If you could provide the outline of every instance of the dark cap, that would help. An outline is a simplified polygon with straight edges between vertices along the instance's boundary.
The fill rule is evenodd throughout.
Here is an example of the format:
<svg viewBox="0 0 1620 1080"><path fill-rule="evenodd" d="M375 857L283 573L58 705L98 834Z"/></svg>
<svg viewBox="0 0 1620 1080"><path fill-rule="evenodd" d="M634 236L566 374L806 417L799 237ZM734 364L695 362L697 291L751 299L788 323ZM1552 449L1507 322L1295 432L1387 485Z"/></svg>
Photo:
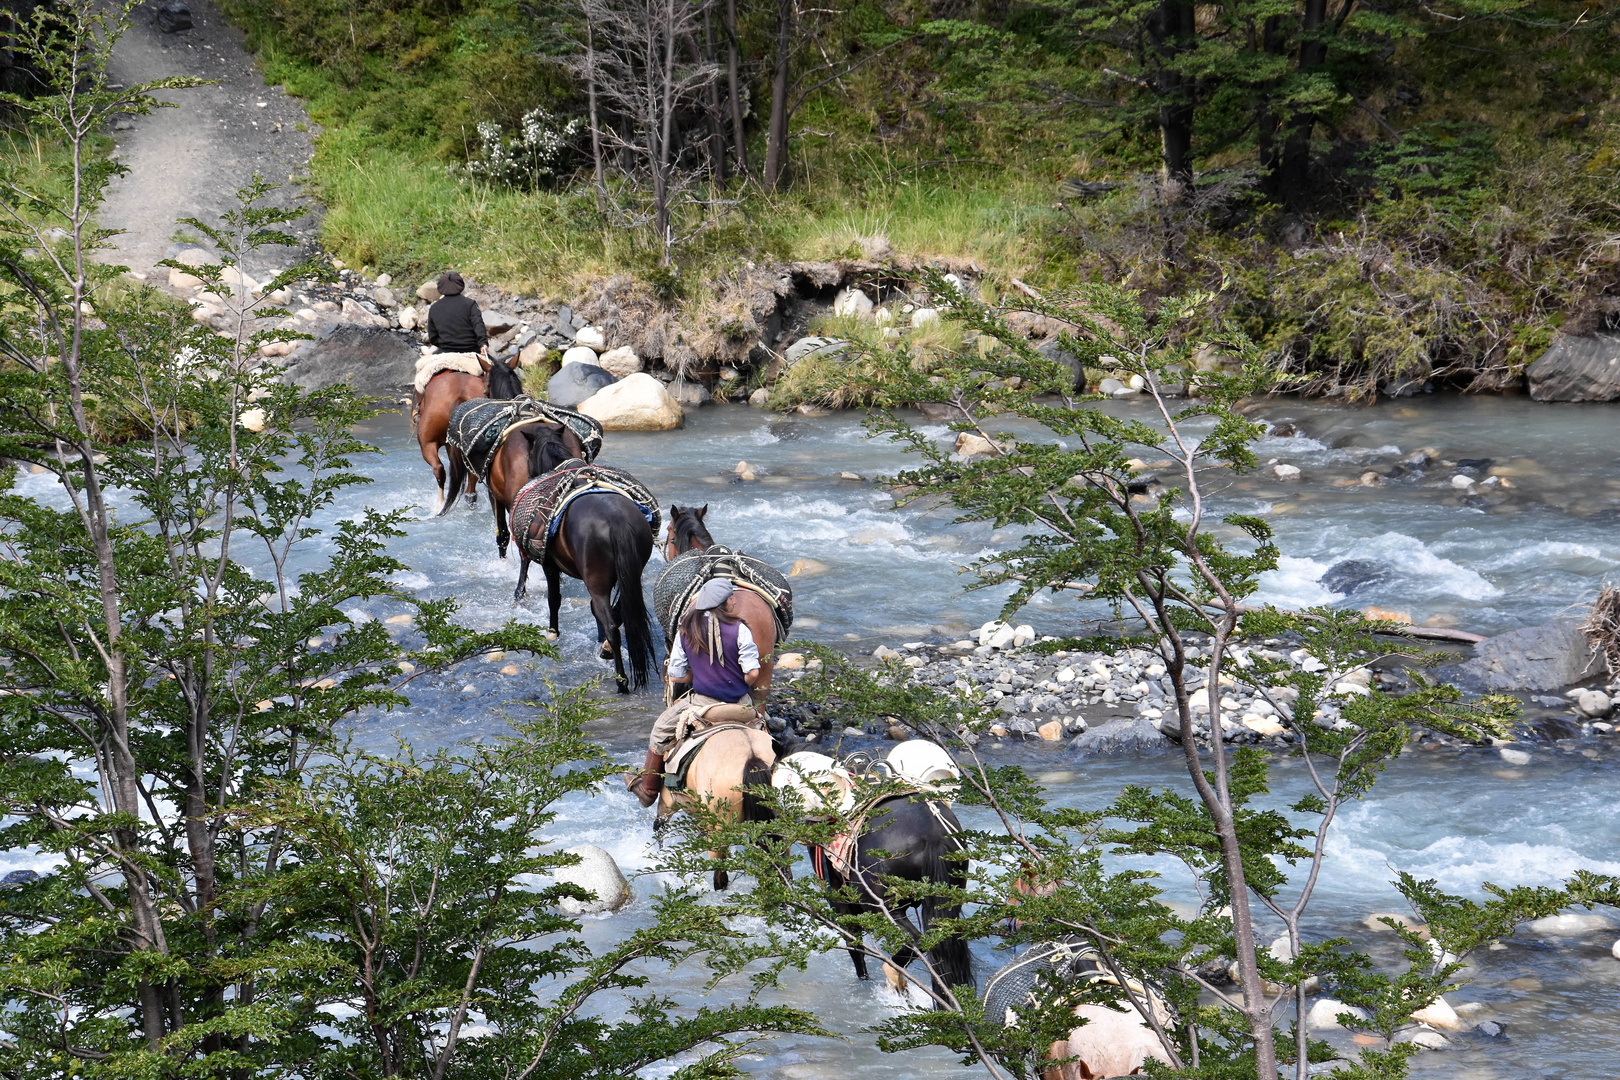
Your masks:
<svg viewBox="0 0 1620 1080"><path fill-rule="evenodd" d="M437 291L444 296L456 295L463 292L465 285L462 277L457 271L448 271L437 281Z"/></svg>

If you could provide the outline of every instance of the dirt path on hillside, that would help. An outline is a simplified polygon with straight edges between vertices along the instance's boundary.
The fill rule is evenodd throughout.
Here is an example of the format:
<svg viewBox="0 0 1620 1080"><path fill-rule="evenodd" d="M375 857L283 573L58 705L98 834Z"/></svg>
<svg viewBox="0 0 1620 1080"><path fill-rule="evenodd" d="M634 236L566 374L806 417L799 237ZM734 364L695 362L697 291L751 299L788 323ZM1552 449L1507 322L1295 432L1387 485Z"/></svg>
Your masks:
<svg viewBox="0 0 1620 1080"><path fill-rule="evenodd" d="M194 28L167 35L155 26L156 3L145 3L134 12L134 24L114 49L111 80L128 86L168 76L191 75L213 80L215 84L157 95L180 106L116 122L117 156L131 171L113 182L99 216L103 225L123 231L103 257L144 273L174 250L178 218L190 216L211 223L234 204L234 193L257 173L282 186L274 200L283 205L312 205L289 180L306 176L314 138L301 105L278 88L267 87L239 32L232 28L207 0L188 0ZM291 230L306 240L313 238L319 214L313 209Z"/></svg>

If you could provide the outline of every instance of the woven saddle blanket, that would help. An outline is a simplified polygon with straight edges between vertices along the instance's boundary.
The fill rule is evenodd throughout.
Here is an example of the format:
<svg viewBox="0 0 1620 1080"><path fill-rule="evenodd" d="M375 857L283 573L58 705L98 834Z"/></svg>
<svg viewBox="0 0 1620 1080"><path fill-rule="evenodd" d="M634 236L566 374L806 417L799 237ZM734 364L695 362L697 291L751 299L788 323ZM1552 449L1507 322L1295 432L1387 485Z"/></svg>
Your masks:
<svg viewBox="0 0 1620 1080"><path fill-rule="evenodd" d="M462 403L452 413L448 427L447 442L461 453L468 467L480 482L486 481L494 457L514 430L532 423L559 423L571 429L579 439L587 462L594 461L602 445L603 429L599 421L573 410L525 397L509 400L476 399Z"/></svg>
<svg viewBox="0 0 1620 1080"><path fill-rule="evenodd" d="M543 563L551 542L569 505L577 498L590 493L607 492L623 495L638 507L656 536L662 522L658 501L642 483L626 472L572 458L549 473L531 480L520 490L513 503L510 522L511 534L521 553L532 561Z"/></svg>
<svg viewBox="0 0 1620 1080"><path fill-rule="evenodd" d="M1097 984L1120 986L1150 1007L1164 1026L1172 1027L1177 1024L1159 986L1147 979L1126 975L1123 985L1093 945L1078 936L1051 942L1036 944L993 974L985 984L982 995L987 1017L999 1020L1006 1026L1018 1026L1017 1011L1055 1003L1046 1000L1066 985L1076 991ZM1081 1000L1078 993L1064 994L1059 992L1056 1004L1065 1011L1071 1011Z"/></svg>
<svg viewBox="0 0 1620 1080"><path fill-rule="evenodd" d="M868 831L869 820L890 802L909 799L926 793L919 790L888 792L875 798L869 798L864 805L857 805L850 815L850 826L846 831L836 834L828 845L812 845L810 852L813 871L823 880L827 879L829 869L834 870L846 881L853 880L856 870L856 860L859 838ZM949 834L956 831L942 815L939 800L929 799L924 803ZM875 827L883 827L881 820Z"/></svg>
<svg viewBox="0 0 1620 1080"><path fill-rule="evenodd" d="M725 730L764 730L764 720L737 721L733 719L709 723L699 723L686 729L667 757L665 767L665 784L673 791L685 790L687 775L699 749L713 735Z"/></svg>
<svg viewBox="0 0 1620 1080"><path fill-rule="evenodd" d="M747 589L762 597L771 608L775 619L777 641L786 640L793 621L793 594L786 578L778 569L762 561L719 544L706 549L684 552L667 565L655 582L653 601L655 614L665 632L667 640L672 640L678 623L696 593L710 580L717 577L731 580L737 587Z"/></svg>

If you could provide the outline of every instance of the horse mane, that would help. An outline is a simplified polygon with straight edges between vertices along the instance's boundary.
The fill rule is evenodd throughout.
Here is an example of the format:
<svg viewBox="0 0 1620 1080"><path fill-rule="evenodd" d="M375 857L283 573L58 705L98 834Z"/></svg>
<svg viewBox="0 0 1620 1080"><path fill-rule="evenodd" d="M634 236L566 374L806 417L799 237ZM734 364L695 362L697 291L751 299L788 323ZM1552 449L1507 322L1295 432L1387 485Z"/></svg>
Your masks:
<svg viewBox="0 0 1620 1080"><path fill-rule="evenodd" d="M558 425L540 423L529 425L522 429L529 439L529 450L527 459L528 471L531 478L538 477L550 472L562 463L575 456L562 439Z"/></svg>
<svg viewBox="0 0 1620 1080"><path fill-rule="evenodd" d="M505 363L497 360L491 362L487 379L488 383L487 397L491 399L508 400L518 397L523 391L521 376Z"/></svg>
<svg viewBox="0 0 1620 1080"><path fill-rule="evenodd" d="M707 510L707 505L700 509L688 507L684 508L671 504L671 526L674 531L676 552L685 552L692 547L691 540L696 539L700 548L707 548L713 546L715 542L704 524L702 513Z"/></svg>

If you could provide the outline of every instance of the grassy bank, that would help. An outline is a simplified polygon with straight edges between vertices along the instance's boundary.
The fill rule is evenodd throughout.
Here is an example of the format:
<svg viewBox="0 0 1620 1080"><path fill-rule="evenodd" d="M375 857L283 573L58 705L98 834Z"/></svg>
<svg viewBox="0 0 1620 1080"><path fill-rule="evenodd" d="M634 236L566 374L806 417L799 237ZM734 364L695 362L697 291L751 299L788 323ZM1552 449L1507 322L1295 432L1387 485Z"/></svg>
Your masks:
<svg viewBox="0 0 1620 1080"><path fill-rule="evenodd" d="M1341 95L1313 146L1310 205L1287 205L1267 194L1254 133L1211 106L1198 127L1197 196L1170 202L1154 179L1158 134L1105 78L1114 54L1080 40L1064 8L1013 6L942 24L907 6L862 1L829 25L818 45L845 59L876 41L911 35L896 48L811 96L794 118L787 186L775 194L738 181L711 192L707 221L677 252L680 286L663 295L702 295L706 283L743 260L829 259L873 252L973 260L1001 285L1014 276L1051 288L1086 280L1118 280L1154 296L1194 288L1220 290L1222 314L1242 324L1309 392L1354 395L1437 379L1486 390L1510 385L1561 325L1587 329L1608 318L1620 283L1620 46L1612 13L1580 19L1580 7L1553 1L1470 22L1453 34L1389 38L1383 81L1364 99ZM519 191L476 183L458 173L481 121L512 127L530 107L579 116L582 96L558 63L570 12L494 2L372 0L359 17L333 0L230 0L226 11L247 30L269 77L303 99L322 132L312 167L328 247L350 263L421 277L453 264L489 282L565 298L614 273L660 277L656 237L605 221L583 173L554 190ZM764 153L759 111L768 98L769 8L743 4L740 31L755 106L748 151L756 169Z"/></svg>

